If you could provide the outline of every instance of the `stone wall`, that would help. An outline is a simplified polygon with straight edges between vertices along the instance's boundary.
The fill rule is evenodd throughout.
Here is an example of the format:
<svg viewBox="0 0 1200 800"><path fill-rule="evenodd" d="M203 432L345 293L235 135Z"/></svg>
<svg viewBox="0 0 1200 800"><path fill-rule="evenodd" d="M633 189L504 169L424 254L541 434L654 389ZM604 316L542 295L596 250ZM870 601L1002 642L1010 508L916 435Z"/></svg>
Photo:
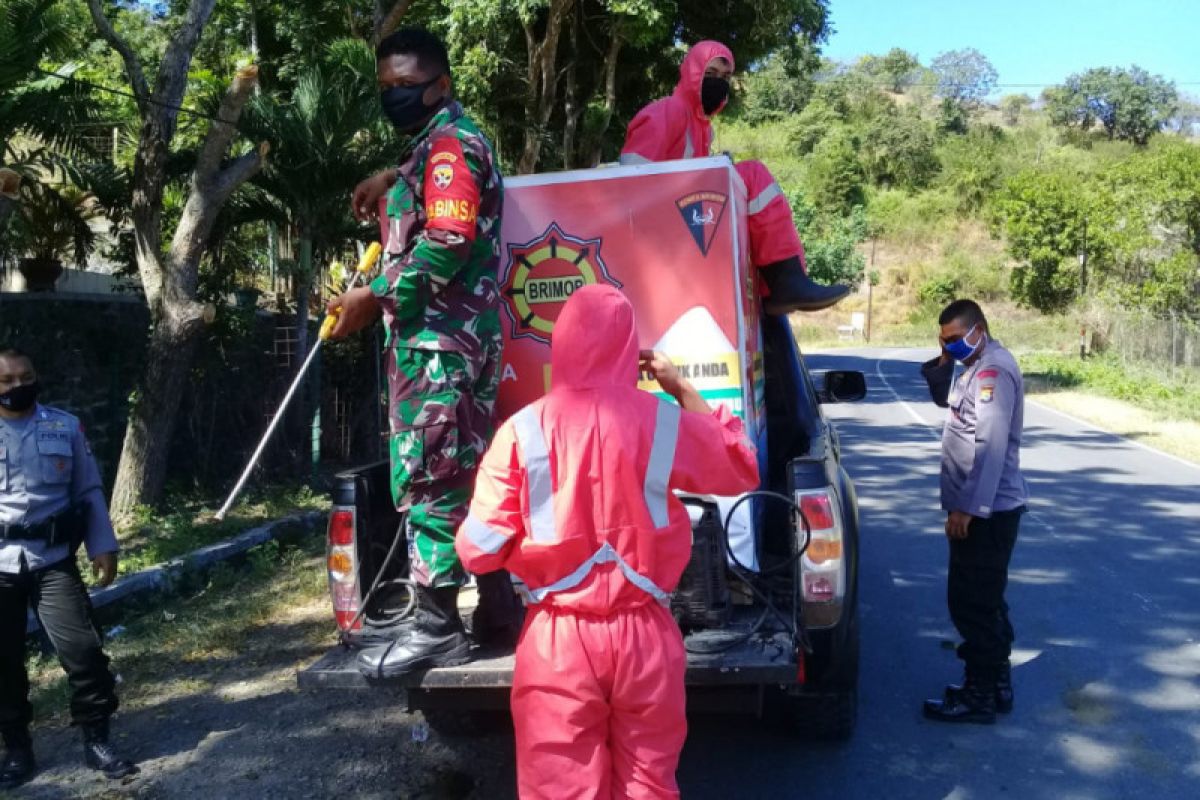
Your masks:
<svg viewBox="0 0 1200 800"><path fill-rule="evenodd" d="M144 304L134 298L42 293L34 294L0 294L0 345L14 345L32 355L43 389L40 401L80 416L104 476L111 482L123 440L129 393L144 363L149 315Z"/></svg>
<svg viewBox="0 0 1200 800"><path fill-rule="evenodd" d="M42 294L0 294L0 344L16 345L34 358L43 386L42 401L80 416L109 488L114 477L124 437L130 398L144 367L150 314L140 299L115 295L83 295L58 292ZM303 354L285 355L289 318L226 307L219 311L216 323L206 331L194 364L191 387L185 396L171 446L169 486L215 497L231 486L258 441ZM375 353L370 335L360 342L334 347L326 356L327 366L312 373L321 386L322 452L342 465L373 460L377 457ZM308 393L299 392L291 413L266 454L258 477L273 482L309 474L313 436L310 429L316 382Z"/></svg>

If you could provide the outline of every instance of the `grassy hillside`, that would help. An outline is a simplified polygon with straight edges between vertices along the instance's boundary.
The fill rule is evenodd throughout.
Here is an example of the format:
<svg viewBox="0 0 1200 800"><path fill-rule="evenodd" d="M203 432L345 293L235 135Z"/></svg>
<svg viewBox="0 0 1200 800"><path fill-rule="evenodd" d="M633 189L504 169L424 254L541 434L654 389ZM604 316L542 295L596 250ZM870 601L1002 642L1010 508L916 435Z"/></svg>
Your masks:
<svg viewBox="0 0 1200 800"><path fill-rule="evenodd" d="M1140 152L1131 143L1077 135L1052 127L1043 113L1026 110L1014 124L1006 124L998 110L987 108L972 117L967 135L941 135L931 147L938 171L921 185L902 187L875 184L866 175L860 196L866 224L852 247L862 264L850 277L858 291L831 311L802 315L794 323L803 340L811 344L837 343L837 326L847 324L853 311L868 311L868 280L876 279L870 299L872 343L930 345L937 311L953 297L967 296L979 300L991 316L996 334L1018 349L1066 353L1078 351L1080 325L1100 323L1113 298L1096 297L1070 304L1062 312L1046 313L1018 305L1011 290L1013 271L1021 262L1012 255L992 205L1013 176L1042 171L1069 174L1084 182L1126 162ZM813 167L825 157L820 148L803 155L796 139L803 137L803 125L795 116L771 121L734 120L718 124L715 149L729 151L735 158L764 160L794 202L812 202L814 191ZM844 210L799 209L797 223L810 252L829 232L829 219L847 215ZM915 116L914 101L906 96L880 93L893 108L908 108ZM860 149L870 144L861 132L853 140ZM855 129L853 115L842 125Z"/></svg>
<svg viewBox="0 0 1200 800"><path fill-rule="evenodd" d="M838 333L855 312L870 313L870 344L935 347L937 314L951 298L972 297L985 306L994 335L1021 356L1032 393L1077 410L1080 394L1108 397L1105 419L1092 420L1116 430L1140 413L1165 424L1147 422L1129 433L1188 457L1200 459L1200 324L1188 321L1187 270L1196 271L1196 256L1186 246L1190 208L1200 207L1200 190L1176 177L1147 193L1144 187L1159 181L1164 158L1194 159L1194 143L1162 133L1144 147L1052 126L1043 112L1026 109L1014 118L990 107L972 114L966 132L941 132L929 99L874 91L874 99L840 102L836 115L805 111L772 119L725 121L718 125L715 148L741 159L760 159L770 167L791 201L815 273L822 279L849 281L857 291L830 311L793 315L792 325L805 349L863 343ZM1014 196L1011 186L1044 175L1065 176L1063 221L1034 219L1050 231L1014 247L1004 213L1023 213L1041 197ZM1014 272L1030 272L1030 260L1058 246L1055 280L1077 280L1066 302L1045 313L1032 307L1038 295L1015 290ZM1183 310L1164 309L1142 288L1162 279L1161 264L1182 264ZM1118 325L1122 315L1137 314L1159 335L1173 312L1181 326L1171 343L1154 350L1129 346L1142 330ZM1085 293L1074 248L1086 249L1091 260L1090 288ZM1094 216L1082 242L1071 239L1071 226L1081 213ZM910 139L888 139L891 150L878 150L891 124L909 128ZM1143 202L1139 220L1114 216L1111 208L1131 208ZM1149 218L1143 239L1122 241L1120 236ZM830 177L859 185L854 192L830 191ZM1079 361L1080 332L1085 325L1090 358ZM1076 196L1094 197L1091 205L1069 206ZM853 148L826 146L839 136ZM1131 202L1105 195L1131 191ZM888 158L909 159L898 169Z"/></svg>

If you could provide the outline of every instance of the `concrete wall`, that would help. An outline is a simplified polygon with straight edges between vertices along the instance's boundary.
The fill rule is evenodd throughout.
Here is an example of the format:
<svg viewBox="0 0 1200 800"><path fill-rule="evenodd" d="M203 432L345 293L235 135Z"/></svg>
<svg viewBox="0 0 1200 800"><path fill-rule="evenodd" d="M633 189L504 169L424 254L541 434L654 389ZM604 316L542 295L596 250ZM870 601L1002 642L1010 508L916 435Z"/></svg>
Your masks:
<svg viewBox="0 0 1200 800"><path fill-rule="evenodd" d="M62 294L98 294L108 296L129 285L132 281L99 272L65 268L56 283L54 292ZM14 268L3 274L3 281L0 285L0 292L21 293L26 291L25 278Z"/></svg>

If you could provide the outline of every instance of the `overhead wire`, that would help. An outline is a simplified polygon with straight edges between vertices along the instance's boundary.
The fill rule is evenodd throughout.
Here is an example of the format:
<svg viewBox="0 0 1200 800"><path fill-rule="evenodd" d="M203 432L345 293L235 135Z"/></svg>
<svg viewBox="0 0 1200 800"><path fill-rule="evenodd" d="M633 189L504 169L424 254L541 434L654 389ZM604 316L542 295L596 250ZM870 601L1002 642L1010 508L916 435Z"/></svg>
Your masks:
<svg viewBox="0 0 1200 800"><path fill-rule="evenodd" d="M180 105L163 102L151 97L144 97L133 92L117 89L83 79L38 67L34 67L34 71L40 74L91 88L103 92L154 105L172 110L195 117L204 119L237 127L237 122L219 116Z"/></svg>

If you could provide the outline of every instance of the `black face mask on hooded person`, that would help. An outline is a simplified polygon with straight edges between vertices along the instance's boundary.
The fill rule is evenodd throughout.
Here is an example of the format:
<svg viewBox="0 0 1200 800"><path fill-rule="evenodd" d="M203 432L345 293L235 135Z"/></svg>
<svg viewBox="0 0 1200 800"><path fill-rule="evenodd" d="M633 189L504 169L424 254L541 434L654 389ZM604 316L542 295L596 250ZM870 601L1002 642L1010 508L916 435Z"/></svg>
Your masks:
<svg viewBox="0 0 1200 800"><path fill-rule="evenodd" d="M701 98L703 111L708 116L713 115L729 97L730 91L730 82L724 78L713 76L707 76L703 78L701 89Z"/></svg>
<svg viewBox="0 0 1200 800"><path fill-rule="evenodd" d="M440 103L441 98L432 105L426 105L423 97L426 90L440 79L440 75L424 83L407 86L396 86L381 91L380 96L383 112L398 130L403 133L415 133Z"/></svg>
<svg viewBox="0 0 1200 800"><path fill-rule="evenodd" d="M40 390L40 384L36 382L20 385L0 394L0 406L12 412L21 413L26 411L34 405Z"/></svg>

